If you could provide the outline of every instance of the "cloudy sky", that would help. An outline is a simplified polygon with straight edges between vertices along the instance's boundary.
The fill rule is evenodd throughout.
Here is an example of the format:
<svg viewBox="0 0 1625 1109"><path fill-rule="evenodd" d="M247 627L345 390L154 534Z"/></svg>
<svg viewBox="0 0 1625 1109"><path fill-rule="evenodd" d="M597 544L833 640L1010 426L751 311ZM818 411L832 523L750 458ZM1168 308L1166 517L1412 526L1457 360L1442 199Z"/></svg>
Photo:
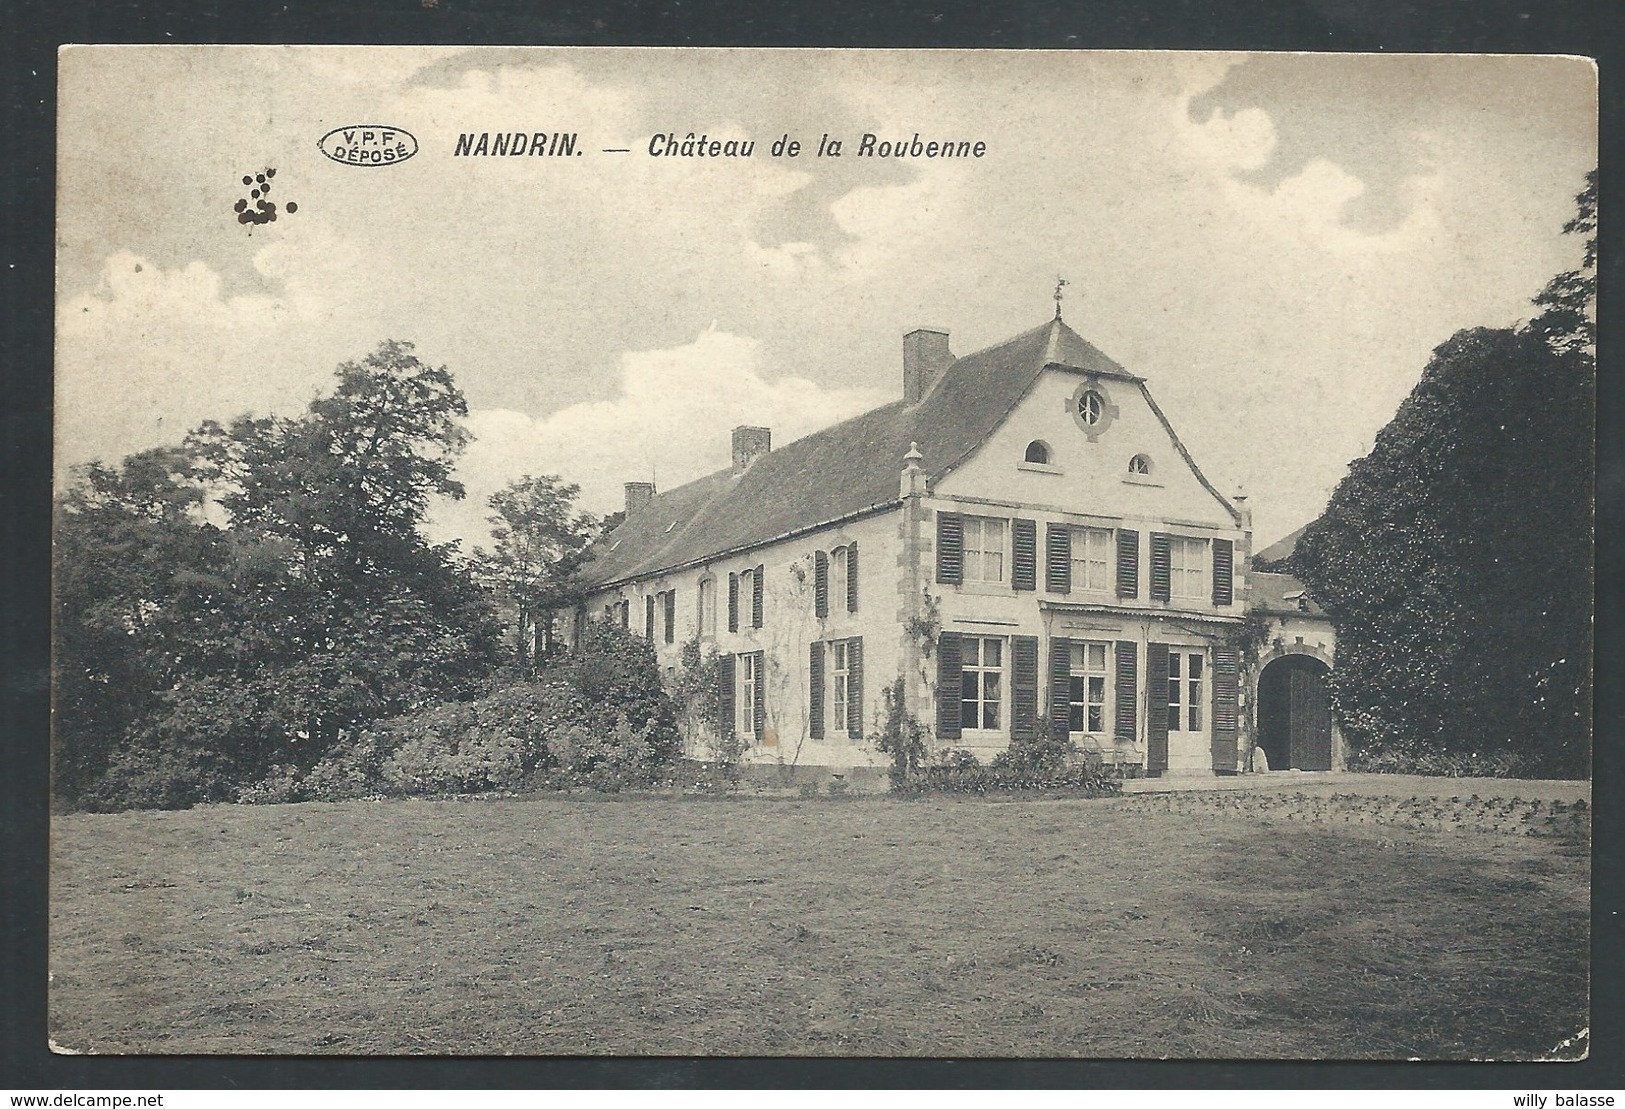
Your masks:
<svg viewBox="0 0 1625 1109"><path fill-rule="evenodd" d="M947 329L963 355L1046 321L1057 274L1067 277L1066 320L1150 386L1200 464L1222 490L1247 489L1261 545L1307 522L1417 380L1432 348L1464 326L1507 326L1530 315L1529 298L1579 255L1559 232L1596 157L1595 81L1589 62L1563 58L1202 54L140 47L68 49L61 63L56 470L178 439L203 419L298 410L330 384L333 367L395 337L453 372L469 400L474 440L460 469L469 500L436 507L434 535L483 542L487 495L525 473L557 473L582 485L585 508L619 508L622 481L653 479L666 489L725 465L734 424L768 424L778 445L900 395L901 334L922 324ZM362 121L410 130L420 153L396 166L356 168L325 159L316 141L333 128ZM460 132L577 132L575 158L454 158ZM861 134L987 142L983 159L927 162L856 157ZM650 157L653 134L755 140L752 159ZM273 167L277 222L245 227L232 211L248 175ZM822 134L845 141L841 159L814 156ZM782 134L803 142L800 158L770 156Z"/></svg>

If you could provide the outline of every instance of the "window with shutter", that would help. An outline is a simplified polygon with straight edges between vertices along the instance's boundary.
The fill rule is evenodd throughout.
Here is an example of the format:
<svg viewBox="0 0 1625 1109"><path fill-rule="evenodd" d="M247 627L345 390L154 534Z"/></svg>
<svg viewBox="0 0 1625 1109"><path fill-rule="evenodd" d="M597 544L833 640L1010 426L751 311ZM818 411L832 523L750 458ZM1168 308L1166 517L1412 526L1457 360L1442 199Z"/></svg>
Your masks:
<svg viewBox="0 0 1625 1109"><path fill-rule="evenodd" d="M1050 523L1046 529L1046 589L1050 592L1065 594L1071 591L1071 530L1066 524Z"/></svg>
<svg viewBox="0 0 1625 1109"><path fill-rule="evenodd" d="M848 641L848 676L846 710L847 714L846 725L847 736L853 743L861 740L863 732L863 647L862 637L855 637Z"/></svg>
<svg viewBox="0 0 1625 1109"><path fill-rule="evenodd" d="M825 688L825 644L815 641L810 644L809 671L810 698L809 703L809 735L814 740L822 740L825 736L824 704Z"/></svg>
<svg viewBox="0 0 1625 1109"><path fill-rule="evenodd" d="M764 652L758 651L752 655L755 680L753 703L753 734L759 743L765 738L765 657Z"/></svg>
<svg viewBox="0 0 1625 1109"><path fill-rule="evenodd" d="M1207 540L1172 536L1167 538L1170 570L1170 595L1172 600L1205 603L1212 598L1208 582L1209 560Z"/></svg>
<svg viewBox="0 0 1625 1109"><path fill-rule="evenodd" d="M1139 594L1139 532L1132 530L1119 529L1117 533L1117 593L1120 598L1137 598Z"/></svg>
<svg viewBox="0 0 1625 1109"><path fill-rule="evenodd" d="M829 559L824 551L820 550L814 552L814 589L815 617L822 619L828 616L829 573Z"/></svg>
<svg viewBox="0 0 1625 1109"><path fill-rule="evenodd" d="M846 602L848 612L854 613L858 611L858 545L856 541L852 541L847 547Z"/></svg>
<svg viewBox="0 0 1625 1109"><path fill-rule="evenodd" d="M829 644L831 668L831 729L838 733L846 733L848 724L848 707L850 672L850 655L847 641L839 640Z"/></svg>
<svg viewBox="0 0 1625 1109"><path fill-rule="evenodd" d="M736 660L734 654L723 654L718 657L717 676L718 715L717 725L718 733L724 739L733 737L735 733L735 700Z"/></svg>
<svg viewBox="0 0 1625 1109"><path fill-rule="evenodd" d="M1011 584L1013 591L1036 591L1037 532L1035 520L1019 519L1012 520L1012 553Z"/></svg>
<svg viewBox="0 0 1625 1109"><path fill-rule="evenodd" d="M1132 743L1136 741L1137 677L1137 645L1131 641L1117 641L1116 646L1116 679L1115 732L1116 738Z"/></svg>
<svg viewBox="0 0 1625 1109"><path fill-rule="evenodd" d="M1004 729L1005 698L1004 665L1005 642L1004 638L962 636L960 642L961 694L962 710L961 729L994 732Z"/></svg>
<svg viewBox="0 0 1625 1109"><path fill-rule="evenodd" d="M1052 637L1050 642L1049 673L1050 694L1049 711L1051 732L1056 740L1065 740L1068 734L1070 713L1069 696L1071 639L1064 637Z"/></svg>
<svg viewBox="0 0 1625 1109"><path fill-rule="evenodd" d="M1170 652L1167 644L1152 643L1147 645L1147 768L1149 772L1158 773L1168 770L1169 746L1169 709L1168 698L1169 686Z"/></svg>
<svg viewBox="0 0 1625 1109"><path fill-rule="evenodd" d="M656 598L654 594L645 594L645 638L653 643L655 636L655 622Z"/></svg>
<svg viewBox="0 0 1625 1109"><path fill-rule="evenodd" d="M1011 717L1012 737L1013 741L1035 741L1038 735L1039 663L1039 642L1036 636L1013 636L1011 640Z"/></svg>
<svg viewBox="0 0 1625 1109"><path fill-rule="evenodd" d="M668 644L675 643L675 630L676 590L669 590L664 593L663 636L664 642Z"/></svg>
<svg viewBox="0 0 1625 1109"><path fill-rule="evenodd" d="M1074 640L1071 644L1069 674L1069 731L1075 734L1102 736L1107 733L1108 705L1108 644L1103 642Z"/></svg>
<svg viewBox="0 0 1625 1109"><path fill-rule="evenodd" d="M1007 533L1008 521L1002 518L966 516L962 518L963 535L962 568L962 581L996 584L1006 581Z"/></svg>
<svg viewBox="0 0 1625 1109"><path fill-rule="evenodd" d="M1150 598L1155 601L1170 601L1171 577L1171 544L1170 536L1153 532L1150 537L1151 557L1150 586Z"/></svg>
<svg viewBox="0 0 1625 1109"><path fill-rule="evenodd" d="M1113 536L1110 529L1083 527L1073 527L1071 531L1071 561L1070 582L1072 589L1082 592L1107 593L1112 588L1111 571Z"/></svg>
<svg viewBox="0 0 1625 1109"><path fill-rule="evenodd" d="M937 583L960 585L963 575L963 519L959 514L939 511L937 515Z"/></svg>
<svg viewBox="0 0 1625 1109"><path fill-rule="evenodd" d="M728 587L728 613L727 624L729 632L737 632L739 628L739 574L735 572L730 572Z"/></svg>
<svg viewBox="0 0 1625 1109"><path fill-rule="evenodd" d="M1233 575L1234 549L1232 540L1215 539L1212 545L1212 566L1213 570L1212 601L1215 606L1230 606L1233 602Z"/></svg>
<svg viewBox="0 0 1625 1109"><path fill-rule="evenodd" d="M714 577L707 577L698 582L697 597L698 636L703 639L714 639L716 632L715 592L716 584Z"/></svg>
<svg viewBox="0 0 1625 1109"><path fill-rule="evenodd" d="M759 716L757 710L763 684L759 662L760 654L754 652L735 655L734 729L736 734L749 741L755 741L760 739Z"/></svg>
<svg viewBox="0 0 1625 1109"><path fill-rule="evenodd" d="M956 739L961 738L961 691L962 675L960 635L953 632L941 632L937 647L938 666L937 685L938 718L937 723L937 736L939 740Z"/></svg>
<svg viewBox="0 0 1625 1109"><path fill-rule="evenodd" d="M752 575L752 628L763 628L763 585L766 567L762 564L757 564Z"/></svg>
<svg viewBox="0 0 1625 1109"><path fill-rule="evenodd" d="M1213 653L1213 711L1211 749L1213 769L1217 771L1235 771L1237 764L1238 709L1239 695L1239 653L1231 647L1215 647Z"/></svg>

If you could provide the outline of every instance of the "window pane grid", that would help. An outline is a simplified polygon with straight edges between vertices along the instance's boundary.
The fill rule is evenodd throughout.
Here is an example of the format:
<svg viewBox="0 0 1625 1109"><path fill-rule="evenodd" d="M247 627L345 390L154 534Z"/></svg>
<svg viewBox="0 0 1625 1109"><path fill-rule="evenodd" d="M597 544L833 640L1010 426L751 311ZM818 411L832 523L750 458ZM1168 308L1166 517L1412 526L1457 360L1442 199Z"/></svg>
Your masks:
<svg viewBox="0 0 1625 1109"><path fill-rule="evenodd" d="M963 572L965 581L998 583L1004 581L1004 558L1006 521L994 518L967 516L963 522Z"/></svg>
<svg viewBox="0 0 1625 1109"><path fill-rule="evenodd" d="M1002 676L1002 640L967 637L962 643L961 696L961 726L966 729L997 730L1001 727Z"/></svg>
<svg viewBox="0 0 1625 1109"><path fill-rule="evenodd" d="M1108 686L1107 659L1107 645L1099 642L1072 643L1070 650L1069 715L1069 731L1083 733L1102 733L1106 731L1107 709L1106 698Z"/></svg>

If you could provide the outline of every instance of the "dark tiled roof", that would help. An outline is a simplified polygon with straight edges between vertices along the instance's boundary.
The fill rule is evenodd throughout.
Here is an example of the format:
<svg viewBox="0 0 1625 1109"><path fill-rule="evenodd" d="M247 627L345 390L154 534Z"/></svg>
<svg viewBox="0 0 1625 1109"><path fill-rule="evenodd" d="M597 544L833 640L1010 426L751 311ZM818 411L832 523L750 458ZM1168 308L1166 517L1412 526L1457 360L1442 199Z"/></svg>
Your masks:
<svg viewBox="0 0 1625 1109"><path fill-rule="evenodd" d="M1252 589L1249 607L1253 610L1271 613L1283 613L1304 615L1325 616L1325 611L1310 598L1307 609L1300 609L1296 594L1306 594L1306 588L1302 582L1289 574L1255 571L1249 575Z"/></svg>
<svg viewBox="0 0 1625 1109"><path fill-rule="evenodd" d="M1277 563L1292 556L1298 542L1305 533L1310 525L1306 524L1293 532L1254 554L1253 559L1255 563Z"/></svg>
<svg viewBox="0 0 1625 1109"><path fill-rule="evenodd" d="M1024 396L1046 365L1054 364L1139 381L1058 319L1000 344L955 360L922 401L910 407L899 400L763 454L737 479L725 469L656 497L593 548L583 574L590 586L607 585L693 564L723 553L740 550L897 502L904 457L912 441L918 443L924 471L932 482L960 465Z"/></svg>

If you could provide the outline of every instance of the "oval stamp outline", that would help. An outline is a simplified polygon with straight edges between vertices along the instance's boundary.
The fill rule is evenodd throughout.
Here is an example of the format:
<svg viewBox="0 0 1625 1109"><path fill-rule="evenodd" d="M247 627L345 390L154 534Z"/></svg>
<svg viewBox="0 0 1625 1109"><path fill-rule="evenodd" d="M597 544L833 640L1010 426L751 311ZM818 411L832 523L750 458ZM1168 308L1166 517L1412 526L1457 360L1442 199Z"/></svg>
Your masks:
<svg viewBox="0 0 1625 1109"><path fill-rule="evenodd" d="M325 157L341 165L359 167L380 167L398 164L416 155L420 149L419 141L409 130L397 126L367 123L340 125L322 135L316 145ZM371 138L381 133L397 141L393 149L380 145L369 147L377 152L378 157L343 157L328 145L331 138L346 132L360 132ZM359 143L338 149L359 152L367 147Z"/></svg>

